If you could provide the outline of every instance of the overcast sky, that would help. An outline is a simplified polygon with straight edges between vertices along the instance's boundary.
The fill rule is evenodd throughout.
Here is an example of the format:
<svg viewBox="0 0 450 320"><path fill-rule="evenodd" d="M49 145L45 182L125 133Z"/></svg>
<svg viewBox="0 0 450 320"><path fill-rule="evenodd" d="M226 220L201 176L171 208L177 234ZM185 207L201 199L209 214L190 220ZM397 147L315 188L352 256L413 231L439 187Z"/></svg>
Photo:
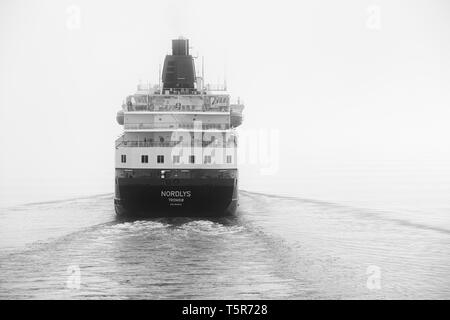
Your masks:
<svg viewBox="0 0 450 320"><path fill-rule="evenodd" d="M172 39L180 36L189 37L193 55L205 56L205 74L208 82L217 83L226 78L231 95L242 98L246 105L242 135L260 131L274 138L268 145L273 152L268 158L279 162L274 170L264 171L263 158L255 164L242 163L239 182L243 189L336 201L351 201L355 200L436 202L449 200L450 184L450 4L447 0L371 1L130 1L33 1L1 0L0 6L0 205L47 200L114 191L114 140L123 130L114 119L124 97L134 91L138 81L157 83L159 66L170 49Z"/></svg>

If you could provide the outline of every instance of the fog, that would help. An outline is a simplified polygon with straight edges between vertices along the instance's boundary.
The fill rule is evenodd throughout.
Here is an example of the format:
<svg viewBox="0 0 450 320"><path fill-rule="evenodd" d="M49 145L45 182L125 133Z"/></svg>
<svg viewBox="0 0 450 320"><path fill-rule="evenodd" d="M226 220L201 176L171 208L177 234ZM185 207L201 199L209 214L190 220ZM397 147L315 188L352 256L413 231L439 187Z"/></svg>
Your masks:
<svg viewBox="0 0 450 320"><path fill-rule="evenodd" d="M362 204L388 203L413 205L448 204L450 191L450 6L448 1L169 1L22 1L2 0L0 6L0 206L113 192L114 184L114 140L123 131L114 118L125 96L134 92L139 81L157 83L159 67L171 47L171 39L183 36L190 40L191 52L200 61L203 55L207 82L214 83L226 81L231 95L245 102L244 123L240 129L243 158L248 151L246 137L258 132L257 146L269 150L267 157L259 155L254 163L240 161L240 188L248 190ZM274 139L261 139L265 135Z"/></svg>

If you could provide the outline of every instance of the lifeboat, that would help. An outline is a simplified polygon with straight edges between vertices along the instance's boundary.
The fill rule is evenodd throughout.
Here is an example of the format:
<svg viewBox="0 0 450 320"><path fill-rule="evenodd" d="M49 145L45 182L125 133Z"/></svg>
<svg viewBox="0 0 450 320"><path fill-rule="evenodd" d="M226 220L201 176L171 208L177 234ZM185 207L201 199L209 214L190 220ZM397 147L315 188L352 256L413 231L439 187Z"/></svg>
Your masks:
<svg viewBox="0 0 450 320"><path fill-rule="evenodd" d="M232 127L237 127L242 124L243 119L242 114L243 108L244 110L244 105L240 104L235 104L237 105L230 105L231 110L230 117L230 123Z"/></svg>
<svg viewBox="0 0 450 320"><path fill-rule="evenodd" d="M123 125L124 123L124 114L123 110L121 110L117 112L116 119L119 125Z"/></svg>

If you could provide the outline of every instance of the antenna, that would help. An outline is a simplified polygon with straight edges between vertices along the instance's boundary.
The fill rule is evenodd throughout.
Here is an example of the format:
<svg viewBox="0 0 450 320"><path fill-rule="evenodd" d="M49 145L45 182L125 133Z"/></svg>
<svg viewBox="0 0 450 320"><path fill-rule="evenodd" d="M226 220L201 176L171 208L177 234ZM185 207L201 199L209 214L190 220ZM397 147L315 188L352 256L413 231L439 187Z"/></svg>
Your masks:
<svg viewBox="0 0 450 320"><path fill-rule="evenodd" d="M226 67L226 63L224 63L224 90L227 91L227 78Z"/></svg>
<svg viewBox="0 0 450 320"><path fill-rule="evenodd" d="M150 83L151 82L147 81L147 85L148 89L147 94L147 111L149 108L149 104L150 96L149 98L150 94Z"/></svg>
<svg viewBox="0 0 450 320"><path fill-rule="evenodd" d="M205 84L204 71L204 56L202 56L202 92L203 90L205 85L203 84Z"/></svg>
<svg viewBox="0 0 450 320"><path fill-rule="evenodd" d="M161 94L161 64L159 64L159 69L158 80L159 90L159 94Z"/></svg>

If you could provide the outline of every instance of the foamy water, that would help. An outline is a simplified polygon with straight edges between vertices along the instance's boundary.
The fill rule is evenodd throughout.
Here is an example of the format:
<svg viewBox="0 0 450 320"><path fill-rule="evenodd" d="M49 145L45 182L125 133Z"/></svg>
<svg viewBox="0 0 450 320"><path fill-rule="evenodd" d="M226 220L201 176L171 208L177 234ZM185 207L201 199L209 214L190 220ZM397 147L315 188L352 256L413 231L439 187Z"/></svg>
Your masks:
<svg viewBox="0 0 450 320"><path fill-rule="evenodd" d="M305 199L274 196L241 191L239 212L235 217L214 219L183 218L136 220L116 220L111 194L61 201L18 206L0 210L0 298L71 299L75 298L218 299L226 298L243 299L350 299L409 298L450 299L450 239L449 212L445 209L433 211L387 211L353 207Z"/></svg>

